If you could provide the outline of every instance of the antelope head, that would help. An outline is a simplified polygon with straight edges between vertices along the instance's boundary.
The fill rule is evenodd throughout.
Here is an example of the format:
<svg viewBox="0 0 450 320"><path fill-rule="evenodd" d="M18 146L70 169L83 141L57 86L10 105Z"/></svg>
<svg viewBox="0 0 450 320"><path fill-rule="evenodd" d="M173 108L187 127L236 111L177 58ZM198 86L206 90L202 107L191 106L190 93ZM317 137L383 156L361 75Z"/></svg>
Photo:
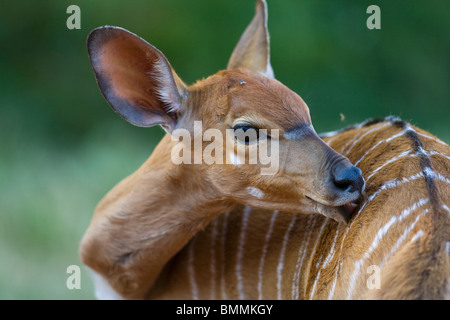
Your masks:
<svg viewBox="0 0 450 320"><path fill-rule="evenodd" d="M182 140L192 150L198 136L195 123L201 122L202 132L215 132L215 139L223 138L223 148L214 149L214 158L222 161L207 163L179 164L178 170L183 170L210 185L218 197L251 206L292 212L319 213L339 221L348 221L354 208L364 189L364 182L361 171L323 142L316 133L312 125L308 107L301 97L275 79L270 62L266 1L258 0L256 6L256 14L241 37L230 58L227 69L189 86L179 78L164 55L156 48L139 37L123 29L115 27L103 27L93 30L88 39L88 51L98 84L107 101L117 113L132 124L146 127L160 124L172 138L181 132L190 134L188 141ZM250 164L250 152L266 148L271 159L278 162L275 167L259 159ZM167 152L172 153L177 139L164 139ZM210 135L208 139L201 139L201 153L210 146L212 140ZM263 169L276 169L264 174Z"/></svg>

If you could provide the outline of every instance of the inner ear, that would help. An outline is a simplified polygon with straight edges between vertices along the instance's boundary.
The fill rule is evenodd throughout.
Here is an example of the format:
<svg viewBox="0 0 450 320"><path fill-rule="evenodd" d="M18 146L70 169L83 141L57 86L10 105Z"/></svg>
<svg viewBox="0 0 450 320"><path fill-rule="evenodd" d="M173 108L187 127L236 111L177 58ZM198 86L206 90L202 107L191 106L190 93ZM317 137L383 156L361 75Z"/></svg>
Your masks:
<svg viewBox="0 0 450 320"><path fill-rule="evenodd" d="M99 87L108 102L117 113L132 124L139 126L150 126L158 124L168 127L174 127L181 107L183 94L185 87L181 80L175 74L165 56L156 48L139 37L124 29L113 27L102 27L91 32L88 39L88 50Z"/></svg>

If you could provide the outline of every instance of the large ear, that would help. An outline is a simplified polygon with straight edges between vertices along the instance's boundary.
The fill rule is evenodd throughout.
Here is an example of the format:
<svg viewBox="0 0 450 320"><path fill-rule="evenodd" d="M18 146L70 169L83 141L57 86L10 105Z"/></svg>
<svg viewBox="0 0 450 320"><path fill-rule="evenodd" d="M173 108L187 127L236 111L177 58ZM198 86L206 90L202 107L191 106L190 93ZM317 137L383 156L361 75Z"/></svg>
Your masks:
<svg viewBox="0 0 450 320"><path fill-rule="evenodd" d="M269 35L267 25L267 5L265 0L257 0L256 5L256 12L254 18L244 32L234 50L228 64L227 69L232 69L242 67L258 72L270 78L274 78L273 70L270 63L270 48Z"/></svg>
<svg viewBox="0 0 450 320"><path fill-rule="evenodd" d="M115 112L134 125L146 127L159 124L167 131L171 131L176 124L183 98L187 93L186 87L174 72L165 56L156 48L131 32L120 28L107 26L95 29L90 34L87 41L89 55L100 90Z"/></svg>

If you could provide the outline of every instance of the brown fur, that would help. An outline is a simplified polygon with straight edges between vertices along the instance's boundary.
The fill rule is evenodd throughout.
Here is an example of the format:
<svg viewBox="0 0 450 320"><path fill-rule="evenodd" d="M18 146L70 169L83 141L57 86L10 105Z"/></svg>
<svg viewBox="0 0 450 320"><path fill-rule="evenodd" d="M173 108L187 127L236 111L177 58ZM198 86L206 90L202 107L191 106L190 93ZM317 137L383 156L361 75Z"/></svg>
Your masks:
<svg viewBox="0 0 450 320"><path fill-rule="evenodd" d="M399 216L401 212L422 198L431 198L423 177L382 192L370 202L361 214L357 213L347 226L317 215L298 215L288 237L281 281L281 299L329 299L333 283L337 279L333 299L347 299L350 282L350 276L355 269L355 263L367 252L380 229L393 217ZM357 299L448 299L450 294L450 258L445 246L450 240L450 213L442 209L434 209L429 202L400 223L392 226L363 265L355 283L354 290L350 298ZM194 285L199 299L237 299L241 297L236 269L239 243L244 207L238 207L228 214L217 217L217 222L209 225L206 230L198 234L164 269L149 297L153 299L192 299ZM245 236L241 273L243 297L247 299L258 299L258 273L273 211L252 209ZM262 299L278 299L278 271L283 241L293 217L291 213L279 212L267 247L262 282ZM379 141L400 133L402 129L387 121L358 129L349 130L327 139L331 141L331 146L338 150L361 132L365 133L376 126L387 124L384 128L367 135L358 142L348 155L354 163ZM374 149L359 165L366 179L375 169L406 150L414 151L412 140L405 136L393 140ZM411 176L421 171L419 159L405 157L386 166L370 179L366 188L367 197L373 194L387 181ZM430 158L434 171L450 178L450 161L442 155L434 155ZM366 271L369 265L381 265L381 289L369 289L366 284L372 273ZM426 151L438 151L450 158L450 147L419 135ZM450 206L450 184L435 179L440 205ZM420 218L393 255L386 262L387 255L398 240L426 208L430 211ZM424 235L411 243L412 238L420 229ZM324 262L328 256L332 257L325 268ZM292 292L298 286L298 295ZM193 279L189 273L190 267L193 272ZM424 133L421 129L414 128L417 132ZM195 254L190 258L190 249Z"/></svg>
<svg viewBox="0 0 450 320"><path fill-rule="evenodd" d="M448 291L449 260L444 251L448 246L448 214L441 205L448 201L449 183L438 180L435 172L448 177L448 159L439 155L427 157L423 152L414 158L403 158L383 168L369 180L370 172L402 152L437 151L449 156L448 146L422 138L412 131L371 151L359 165L368 181L366 194L369 198L387 181L422 173L422 178L381 193L347 225L335 221L346 221L345 206L361 196L362 180L358 170L340 152L354 162L379 142L405 129L408 124L390 119L382 130L370 131L384 124L375 122L341 132L328 140L335 151L324 143L312 129L308 108L301 98L271 76L269 57L265 1L258 0L256 15L240 40L229 62L230 69L219 72L191 86L186 86L172 69L167 59L159 50L128 31L119 28L105 27L94 30L88 38L88 50L100 89L114 110L129 122L142 126L161 125L168 133L145 163L106 195L96 208L92 221L81 242L80 253L83 262L103 278L121 297L133 299L152 298L326 298L337 279L333 298L345 298L354 265L368 249L382 226L420 199L428 199L421 209L430 211L417 224L413 231L421 229L422 236L412 243L409 237L399 251L384 263L382 279L384 288L378 292L367 292L363 275L352 277L353 298L439 298ZM260 176L261 165L199 164L174 164L171 159L171 151L176 142L169 136L180 128L194 134L194 121L202 120L203 130L216 128L225 136L225 131L243 119L256 128L279 129L280 170L274 175ZM380 263L414 218L412 214L388 233L385 240L361 266L363 273L367 265ZM335 169L340 166L353 169L359 188L355 191L337 186ZM227 137L232 148L223 153L224 159L236 151L239 142L233 137ZM398 266L409 263L405 274L400 274ZM248 192L256 187L261 197ZM272 140L243 147L249 149ZM283 211L273 220L273 210ZM202 150L209 144L203 143Z"/></svg>
<svg viewBox="0 0 450 320"><path fill-rule="evenodd" d="M145 126L160 124L168 133L145 163L134 173L111 190L99 204L89 227L81 242L80 253L83 262L103 278L117 293L126 298L144 298L153 289L161 271L170 259L216 216L233 208L238 203L261 208L282 210L290 212L320 213L342 222L347 218L343 205L359 199L362 189L362 178L359 173L351 178L359 184L354 189L337 187L334 172L336 168L354 169L348 160L334 151L319 138L312 128L308 108L301 98L278 81L261 71L270 70L265 1L258 0L255 17L240 40L229 62L230 70L223 70L191 86L186 86L173 70L165 56L157 49L137 36L121 28L105 27L95 29L88 37L88 50L99 87L112 108L126 120L136 125ZM203 130L214 128L226 136L225 132L243 119L256 128L280 130L279 148L280 168L274 175L260 175L262 163L237 165L223 164L173 164L171 152L176 143L170 136L177 129L187 130L193 137L195 121L202 121ZM240 143L233 137L227 137L227 145L233 146L223 153L225 159L234 154ZM240 147L248 150L266 143L271 147L275 140L267 139ZM264 196L257 196L248 191L255 187ZM210 142L202 142L202 151Z"/></svg>

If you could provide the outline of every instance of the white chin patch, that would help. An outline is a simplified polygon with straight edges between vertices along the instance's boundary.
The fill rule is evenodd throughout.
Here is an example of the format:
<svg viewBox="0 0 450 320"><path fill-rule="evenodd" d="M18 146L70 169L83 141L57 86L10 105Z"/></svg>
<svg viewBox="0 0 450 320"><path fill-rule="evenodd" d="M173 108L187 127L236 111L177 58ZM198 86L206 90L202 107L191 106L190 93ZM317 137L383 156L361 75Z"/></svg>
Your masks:
<svg viewBox="0 0 450 320"><path fill-rule="evenodd" d="M97 299L102 300L124 300L123 297L116 292L101 275L92 270L90 270L93 278L95 289L95 295Z"/></svg>

